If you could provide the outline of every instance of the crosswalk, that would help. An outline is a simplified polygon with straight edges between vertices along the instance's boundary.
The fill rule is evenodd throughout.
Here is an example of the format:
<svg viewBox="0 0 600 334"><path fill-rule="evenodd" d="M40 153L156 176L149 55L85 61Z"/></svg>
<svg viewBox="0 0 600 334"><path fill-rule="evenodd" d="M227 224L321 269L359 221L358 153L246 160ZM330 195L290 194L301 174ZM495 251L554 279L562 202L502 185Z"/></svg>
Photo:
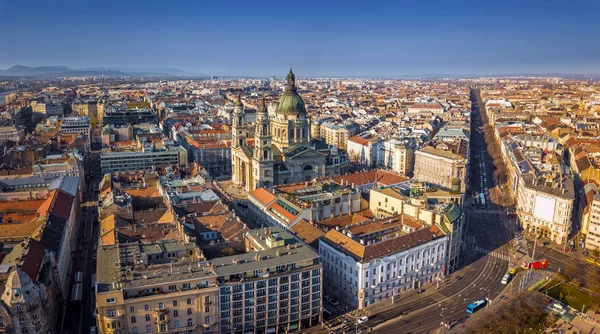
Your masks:
<svg viewBox="0 0 600 334"><path fill-rule="evenodd" d="M490 255L495 257L506 261L510 261L510 257L509 256L498 251L493 251L479 246L475 246L475 251L485 254L490 254Z"/></svg>

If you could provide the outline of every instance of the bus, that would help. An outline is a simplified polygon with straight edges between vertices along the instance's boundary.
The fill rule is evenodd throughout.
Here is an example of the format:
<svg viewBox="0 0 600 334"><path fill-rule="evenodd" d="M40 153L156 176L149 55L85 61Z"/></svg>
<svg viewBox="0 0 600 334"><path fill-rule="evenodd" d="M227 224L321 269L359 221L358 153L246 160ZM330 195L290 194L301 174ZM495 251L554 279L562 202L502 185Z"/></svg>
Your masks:
<svg viewBox="0 0 600 334"><path fill-rule="evenodd" d="M487 301L483 299L481 299L469 304L466 308L466 312L470 314L472 314L483 308L487 305Z"/></svg>

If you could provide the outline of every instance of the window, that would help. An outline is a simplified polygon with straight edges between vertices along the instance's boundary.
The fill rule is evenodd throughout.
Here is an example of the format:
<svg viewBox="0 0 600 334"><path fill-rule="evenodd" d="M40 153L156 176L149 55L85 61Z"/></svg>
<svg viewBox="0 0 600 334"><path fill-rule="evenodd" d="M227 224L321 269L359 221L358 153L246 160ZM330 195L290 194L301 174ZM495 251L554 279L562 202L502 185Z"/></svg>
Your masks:
<svg viewBox="0 0 600 334"><path fill-rule="evenodd" d="M145 311L149 311L149 305L144 305L144 307Z"/></svg>
<svg viewBox="0 0 600 334"><path fill-rule="evenodd" d="M187 321L187 326L193 326L193 319L189 318Z"/></svg>
<svg viewBox="0 0 600 334"><path fill-rule="evenodd" d="M114 303L116 302L115 299L116 298L107 298L106 301L106 303Z"/></svg>
<svg viewBox="0 0 600 334"><path fill-rule="evenodd" d="M174 310L173 313L173 317L178 317L178 310Z"/></svg>
<svg viewBox="0 0 600 334"><path fill-rule="evenodd" d="M138 328L134 326L133 328L132 326L132 332L133 334L137 334L138 332Z"/></svg>
<svg viewBox="0 0 600 334"><path fill-rule="evenodd" d="M174 307L178 306L178 302L175 300L174 302L173 300L173 305Z"/></svg>
<svg viewBox="0 0 600 334"><path fill-rule="evenodd" d="M146 332L148 333L152 332L152 325L146 325Z"/></svg>
<svg viewBox="0 0 600 334"><path fill-rule="evenodd" d="M164 310L164 304L163 303L159 303L158 306L159 310Z"/></svg>
<svg viewBox="0 0 600 334"><path fill-rule="evenodd" d="M109 310L107 311L107 315L110 317L115 317L116 315L116 310L114 309Z"/></svg>
<svg viewBox="0 0 600 334"><path fill-rule="evenodd" d="M190 315L192 314L192 308L188 308L187 310L187 314Z"/></svg>
<svg viewBox="0 0 600 334"><path fill-rule="evenodd" d="M174 320L174 328L179 328L179 320Z"/></svg>
<svg viewBox="0 0 600 334"><path fill-rule="evenodd" d="M204 299L204 303L206 304L210 303L210 296L205 296Z"/></svg>
<svg viewBox="0 0 600 334"><path fill-rule="evenodd" d="M23 309L21 305L17 305L16 308L16 310L20 312L24 310Z"/></svg>
<svg viewBox="0 0 600 334"><path fill-rule="evenodd" d="M23 328L21 332L23 334L28 334L29 333L27 329L25 328Z"/></svg>
<svg viewBox="0 0 600 334"><path fill-rule="evenodd" d="M152 320L151 319L150 315L148 314L145 315L145 320L148 321Z"/></svg>
<svg viewBox="0 0 600 334"><path fill-rule="evenodd" d="M135 312L135 309L132 305L130 308L130 312L133 312L131 313Z"/></svg>
<svg viewBox="0 0 600 334"><path fill-rule="evenodd" d="M187 304L187 305L191 305L192 303L192 302L191 298L189 298L186 300Z"/></svg>
<svg viewBox="0 0 600 334"><path fill-rule="evenodd" d="M136 323L136 318L137 317L133 316L131 318L131 323Z"/></svg>
<svg viewBox="0 0 600 334"><path fill-rule="evenodd" d="M209 305L205 305L205 311L203 312L208 312L206 313L210 312L210 306Z"/></svg>
<svg viewBox="0 0 600 334"><path fill-rule="evenodd" d="M211 322L210 316L206 316L205 319L205 324L210 324Z"/></svg>
<svg viewBox="0 0 600 334"><path fill-rule="evenodd" d="M25 317L21 316L19 316L19 322L22 322L20 323L25 322Z"/></svg>
<svg viewBox="0 0 600 334"><path fill-rule="evenodd" d="M161 332L162 331L166 331L166 324L161 324L160 327Z"/></svg>

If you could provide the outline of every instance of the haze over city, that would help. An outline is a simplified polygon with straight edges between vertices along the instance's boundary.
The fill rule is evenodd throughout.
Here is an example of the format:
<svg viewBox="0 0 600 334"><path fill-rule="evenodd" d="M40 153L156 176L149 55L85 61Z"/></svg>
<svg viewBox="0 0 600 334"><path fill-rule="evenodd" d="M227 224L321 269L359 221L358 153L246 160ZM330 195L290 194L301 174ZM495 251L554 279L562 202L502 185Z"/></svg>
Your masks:
<svg viewBox="0 0 600 334"><path fill-rule="evenodd" d="M0 334L290 334L573 334L600 333L600 43L599 1L312 1L10 1L0 1Z"/></svg>
<svg viewBox="0 0 600 334"><path fill-rule="evenodd" d="M38 66L62 65L76 68L103 67L175 67L192 73L227 76L264 76L281 75L281 69L293 63L303 76L344 76L465 75L534 74L555 73L600 74L600 44L594 43L600 30L599 5L597 1L411 1L227 1L198 1L166 4L162 1L110 1L97 2L68 1L50 2L0 1L0 38L1 44L0 69L15 65Z"/></svg>

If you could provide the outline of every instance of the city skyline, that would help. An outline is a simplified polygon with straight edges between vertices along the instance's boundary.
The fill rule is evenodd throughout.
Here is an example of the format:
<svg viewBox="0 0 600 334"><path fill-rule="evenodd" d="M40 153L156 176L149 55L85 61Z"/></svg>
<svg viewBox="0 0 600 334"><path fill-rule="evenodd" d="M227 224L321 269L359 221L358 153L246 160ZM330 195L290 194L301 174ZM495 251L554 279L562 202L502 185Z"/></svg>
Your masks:
<svg viewBox="0 0 600 334"><path fill-rule="evenodd" d="M228 76L280 76L292 62L300 76L354 76L377 77L432 75L499 75L547 73L600 74L599 46L588 44L600 26L594 15L595 2L587 1L570 4L554 1L521 4L515 1L506 2L501 6L467 1L459 4L431 1L423 3L397 4L384 2L374 7L355 2L303 3L251 3L235 2L226 7L213 4L195 4L160 6L156 3L104 3L100 6L66 2L55 4L38 3L36 11L26 11L28 5L17 3L1 3L0 8L4 14L0 23L0 38L6 47L0 60L0 69L16 65L35 66L63 65L75 68L102 67L174 67L197 74Z"/></svg>

